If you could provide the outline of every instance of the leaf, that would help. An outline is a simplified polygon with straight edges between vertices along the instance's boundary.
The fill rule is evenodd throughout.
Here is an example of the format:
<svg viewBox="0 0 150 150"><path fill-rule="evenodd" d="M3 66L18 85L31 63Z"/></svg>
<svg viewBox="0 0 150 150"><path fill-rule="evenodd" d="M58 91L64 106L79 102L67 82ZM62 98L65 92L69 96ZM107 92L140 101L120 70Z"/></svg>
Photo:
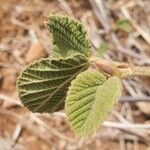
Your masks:
<svg viewBox="0 0 150 150"><path fill-rule="evenodd" d="M121 93L121 82L119 78L114 76L115 77L110 77L107 81L107 78L101 73L97 71L86 71L82 73L81 73L77 76L75 80L73 80L70 87L69 88L68 95L66 101L65 107L69 122L71 127L74 131L77 136L84 136L91 135L102 123L111 109L116 100Z"/></svg>
<svg viewBox="0 0 150 150"><path fill-rule="evenodd" d="M71 52L74 53L76 52L84 54L85 56L89 56L91 52L90 51L91 46L87 38L87 34L83 27L81 23L74 19L69 18L71 17L66 16L62 16L50 15L49 19L47 23L48 28L51 33L52 33L53 37L53 43L55 46L54 50L59 53L61 53L62 56L68 56Z"/></svg>
<svg viewBox="0 0 150 150"><path fill-rule="evenodd" d="M117 28L123 30L123 31L129 33L127 32L131 32L132 28L131 24L130 24L129 20L125 19L119 19L116 24Z"/></svg>
<svg viewBox="0 0 150 150"><path fill-rule="evenodd" d="M88 61L84 56L80 54L81 55L76 55L72 57L55 59L47 58L42 59L28 66L21 74L17 82L18 89L21 101L27 108L33 112L47 112L51 113L55 111L57 111L64 108L64 101L66 97L66 93L68 89L68 86L70 86L70 82L74 79L76 75L86 69L87 69L88 65L89 65Z"/></svg>
<svg viewBox="0 0 150 150"><path fill-rule="evenodd" d="M107 43L102 43L99 48L98 51L98 57L102 57L107 50L109 46L108 45Z"/></svg>

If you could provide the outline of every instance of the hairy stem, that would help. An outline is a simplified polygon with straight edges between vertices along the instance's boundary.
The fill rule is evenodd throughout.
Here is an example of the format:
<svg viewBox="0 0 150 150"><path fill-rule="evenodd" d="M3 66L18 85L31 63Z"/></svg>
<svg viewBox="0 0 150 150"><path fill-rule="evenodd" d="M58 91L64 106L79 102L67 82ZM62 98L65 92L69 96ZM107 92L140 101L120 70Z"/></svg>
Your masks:
<svg viewBox="0 0 150 150"><path fill-rule="evenodd" d="M132 68L133 72L134 75L143 76L150 76L150 67L142 67L136 66Z"/></svg>
<svg viewBox="0 0 150 150"><path fill-rule="evenodd" d="M121 78L125 78L131 76L149 76L150 78L150 67L135 66L131 66L130 64L119 62L113 61L109 61L96 57L91 57L90 60L91 64L93 65L99 70L107 74L111 75L115 75Z"/></svg>

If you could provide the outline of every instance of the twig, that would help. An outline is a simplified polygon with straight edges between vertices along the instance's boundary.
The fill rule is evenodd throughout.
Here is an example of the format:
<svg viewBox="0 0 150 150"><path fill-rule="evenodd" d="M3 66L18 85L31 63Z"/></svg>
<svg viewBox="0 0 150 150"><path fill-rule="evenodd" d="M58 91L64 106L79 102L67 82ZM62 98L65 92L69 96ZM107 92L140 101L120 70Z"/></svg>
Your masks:
<svg viewBox="0 0 150 150"><path fill-rule="evenodd" d="M106 120L103 124L104 127L108 127L122 129L142 129L149 130L150 128L150 124L133 124L127 123L129 124L118 123L107 121Z"/></svg>
<svg viewBox="0 0 150 150"><path fill-rule="evenodd" d="M131 81L132 80L124 80L122 81L124 88L125 86L125 90L128 91L129 94L133 97L137 95L137 93L136 93L134 88L129 84Z"/></svg>
<svg viewBox="0 0 150 150"><path fill-rule="evenodd" d="M150 128L150 124L146 125L142 124L129 124L131 123L127 124L117 123L106 121L103 123L104 128L105 127L106 127L118 129L129 134L131 134L135 135L140 138L140 140L144 142L145 143L149 144L150 143L149 136L147 132L147 130L148 132Z"/></svg>
<svg viewBox="0 0 150 150"><path fill-rule="evenodd" d="M11 21L12 23L18 26L24 28L22 29L30 30L29 26L28 26L20 21L16 19L17 18L13 15L12 14Z"/></svg>
<svg viewBox="0 0 150 150"><path fill-rule="evenodd" d="M134 3L133 1L128 3L124 6L123 5L121 9L126 18L128 19L137 30L144 38L146 42L150 45L150 35L139 26L133 18L132 18L127 9L129 8L127 7L131 7L135 4Z"/></svg>
<svg viewBox="0 0 150 150"><path fill-rule="evenodd" d="M68 3L66 2L68 1L62 0L58 0L58 1L60 4L63 10L67 12L68 15L73 16L73 13Z"/></svg>
<svg viewBox="0 0 150 150"><path fill-rule="evenodd" d="M90 39L92 47L92 51L94 55L95 54L96 56L98 49L99 45L102 41L101 42L101 37L99 36L97 26L95 22L93 20L92 13L90 12L82 16L81 21L84 26L85 24L85 26L87 29L88 36Z"/></svg>
<svg viewBox="0 0 150 150"><path fill-rule="evenodd" d="M15 113L11 111L10 113L10 111L0 110L0 115L5 116L6 116L5 118L9 120L11 120L16 123L20 123L21 122L23 128L27 129L28 130L34 134L39 138L45 142L47 142L45 143L51 147L53 143L52 143L50 139L51 135L52 134L44 134L46 133L42 131L45 131L45 129L39 125L38 124L38 128L37 126L33 126L33 124L32 120L28 121L30 120L26 120L28 119L23 117L22 116Z"/></svg>
<svg viewBox="0 0 150 150"><path fill-rule="evenodd" d="M117 34L111 33L111 38L113 41L117 49L118 50L122 53L131 57L133 57L137 59L146 59L149 63L149 58L144 55L140 55L133 52L134 51L129 51L129 49L123 47L120 42L117 36L115 35Z"/></svg>
<svg viewBox="0 0 150 150"><path fill-rule="evenodd" d="M13 149L12 146L12 141L8 139L4 138L3 139L0 135L0 150L24 150L24 146L22 144L18 144L18 142Z"/></svg>
<svg viewBox="0 0 150 150"><path fill-rule="evenodd" d="M14 132L12 136L12 140L15 142L17 142L18 139L21 133L22 129L22 128L21 124L17 124L17 125Z"/></svg>
<svg viewBox="0 0 150 150"><path fill-rule="evenodd" d="M120 97L119 102L121 103L128 102L132 103L137 102L150 102L150 96L138 96L134 97L130 96L123 96L125 97Z"/></svg>
<svg viewBox="0 0 150 150"><path fill-rule="evenodd" d="M68 138L64 135L59 132L53 128L49 126L39 118L35 115L31 114L33 116L30 118L42 126L46 129L48 130L46 131L49 131L53 134L59 138L64 139L70 142L74 142L72 140Z"/></svg>
<svg viewBox="0 0 150 150"><path fill-rule="evenodd" d="M114 110L112 110L112 113L120 122L125 123L129 123L121 114Z"/></svg>
<svg viewBox="0 0 150 150"><path fill-rule="evenodd" d="M12 64L1 62L0 63L0 67L8 68L12 68L17 70L21 70L22 68L22 66L20 65Z"/></svg>
<svg viewBox="0 0 150 150"><path fill-rule="evenodd" d="M121 137L122 138L125 140L129 140L133 141L133 140L137 139L141 142L143 142L143 140L139 139L137 136L126 133L123 134L121 131L117 130L117 131L113 129L106 131L100 131L100 134L99 132L95 134L97 135L94 136L94 139L100 138L101 139L107 139L108 140L109 139L114 141L118 141L116 142L120 141Z"/></svg>
<svg viewBox="0 0 150 150"><path fill-rule="evenodd" d="M106 13L106 8L104 8L104 5L102 0L89 0L89 1L91 4L94 12L98 20L103 26L107 34L110 30L110 25L107 18L108 18L107 14Z"/></svg>
<svg viewBox="0 0 150 150"><path fill-rule="evenodd" d="M5 94L0 94L0 100L7 101L14 104L22 107L23 106L20 101L8 96L4 95Z"/></svg>
<svg viewBox="0 0 150 150"><path fill-rule="evenodd" d="M14 132L12 136L12 140L13 142L11 146L12 147L14 147L16 144L21 134L22 130L23 129L21 124L17 124L17 125Z"/></svg>

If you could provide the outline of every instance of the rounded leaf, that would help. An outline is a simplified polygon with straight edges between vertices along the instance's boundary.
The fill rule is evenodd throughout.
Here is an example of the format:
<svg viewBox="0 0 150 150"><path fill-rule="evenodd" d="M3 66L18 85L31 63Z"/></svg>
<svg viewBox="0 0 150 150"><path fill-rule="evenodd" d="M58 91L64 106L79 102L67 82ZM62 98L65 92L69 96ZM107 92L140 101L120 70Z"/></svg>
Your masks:
<svg viewBox="0 0 150 150"><path fill-rule="evenodd" d="M30 65L23 71L18 79L17 84L20 97L21 100L24 106L25 106L30 110L34 112L47 112L51 113L55 111L57 111L64 108L64 99L65 101L67 91L71 81L76 77L76 75L86 69L87 69L88 65L89 64L87 59L82 55L75 55L75 56L67 58L60 58L56 59L46 58L37 61Z"/></svg>
<svg viewBox="0 0 150 150"><path fill-rule="evenodd" d="M65 107L69 122L71 127L74 131L77 136L83 136L90 135L98 128L105 118L110 111L115 101L119 96L121 93L121 88L122 90L120 78L116 77L111 77L108 79L101 73L97 71L86 71L82 73L81 73L77 76L75 80L73 80L69 89L68 94L66 101Z"/></svg>
<svg viewBox="0 0 150 150"><path fill-rule="evenodd" d="M55 45L55 49L54 50L64 56L67 56L71 54L72 53L78 52L84 54L85 56L89 56L91 53L91 49L90 51L91 46L87 38L87 34L82 25L80 22L67 16L51 15L50 16L47 23L47 24L49 31L52 33L53 37L53 44Z"/></svg>

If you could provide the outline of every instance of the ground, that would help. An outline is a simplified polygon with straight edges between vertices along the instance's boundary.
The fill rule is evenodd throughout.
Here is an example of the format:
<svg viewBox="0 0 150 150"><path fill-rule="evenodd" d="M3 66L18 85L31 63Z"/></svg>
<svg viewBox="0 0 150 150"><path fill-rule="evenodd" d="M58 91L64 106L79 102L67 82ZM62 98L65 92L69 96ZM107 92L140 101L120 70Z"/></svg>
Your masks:
<svg viewBox="0 0 150 150"><path fill-rule="evenodd" d="M101 126L97 133L94 134L91 138L81 139L75 137L68 124L65 115L63 111L51 115L47 114L33 114L23 107L19 100L18 94L16 88L16 81L19 74L23 68L34 60L43 57L51 56L52 41L49 33L45 25L49 14L66 14L80 20L88 32L88 35L92 43L92 50L95 55L100 55L101 46L105 44L107 47L106 53L102 56L106 59L110 60L110 59L128 63L132 65L149 66L150 62L150 4L150 0L109 0L105 1L87 0L6 0L0 0L0 150L48 150L52 149L65 150L91 149L114 150L143 150L148 149L150 142L150 103L145 101L145 99L150 100L150 78L144 78L134 77L123 80L124 91L123 94L127 101L129 97L132 102L117 102L112 111L109 115L106 120L110 122L117 122L114 128L111 124L108 126ZM116 25L117 20L128 20L129 22L126 28L131 30L129 32L123 30ZM141 125L141 128L128 128L125 126L129 123L133 124L137 123ZM123 125L120 129L117 125L119 122ZM136 102L139 98L141 102ZM145 125L148 129L144 129Z"/></svg>

